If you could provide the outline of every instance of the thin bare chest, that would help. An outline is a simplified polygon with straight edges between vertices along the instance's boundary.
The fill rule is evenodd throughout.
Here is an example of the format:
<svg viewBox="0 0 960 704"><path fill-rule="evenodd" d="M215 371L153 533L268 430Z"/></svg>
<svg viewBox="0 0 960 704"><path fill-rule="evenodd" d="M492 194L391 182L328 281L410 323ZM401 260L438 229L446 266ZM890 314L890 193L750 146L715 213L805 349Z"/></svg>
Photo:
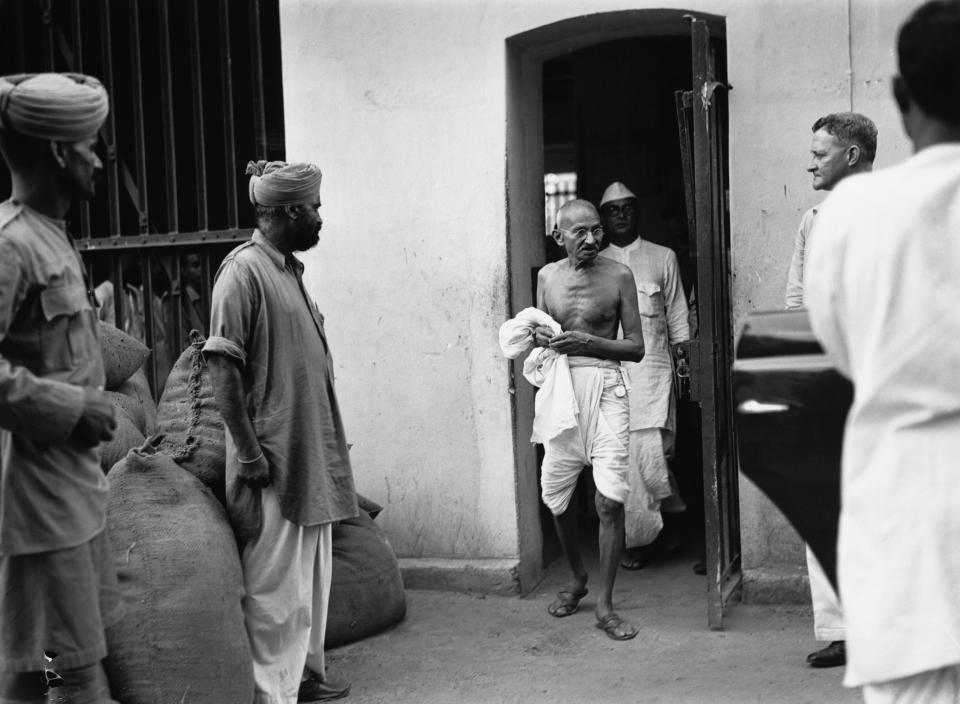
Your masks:
<svg viewBox="0 0 960 704"><path fill-rule="evenodd" d="M611 282L599 277L586 277L575 274L560 274L553 279L545 292L545 300L549 313L567 331L583 331L606 336L611 329L615 330L619 320L619 293L617 287Z"/></svg>

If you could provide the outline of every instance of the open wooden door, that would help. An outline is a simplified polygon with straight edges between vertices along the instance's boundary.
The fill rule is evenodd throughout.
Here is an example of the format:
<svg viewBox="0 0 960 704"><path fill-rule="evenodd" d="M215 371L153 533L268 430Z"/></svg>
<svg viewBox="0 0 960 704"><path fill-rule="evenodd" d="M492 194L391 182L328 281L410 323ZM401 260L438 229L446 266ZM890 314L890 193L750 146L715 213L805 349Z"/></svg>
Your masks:
<svg viewBox="0 0 960 704"><path fill-rule="evenodd" d="M677 110L689 224L692 233L691 252L697 263L696 297L699 326L698 338L690 343L690 398L701 407L707 576L708 580L708 624L711 629L722 629L723 609L738 592L741 581L737 453L734 435L731 375L734 344L731 317L730 275L730 255L726 179L726 83L717 79L715 51L706 22L688 15L691 23L693 90L677 92Z"/></svg>

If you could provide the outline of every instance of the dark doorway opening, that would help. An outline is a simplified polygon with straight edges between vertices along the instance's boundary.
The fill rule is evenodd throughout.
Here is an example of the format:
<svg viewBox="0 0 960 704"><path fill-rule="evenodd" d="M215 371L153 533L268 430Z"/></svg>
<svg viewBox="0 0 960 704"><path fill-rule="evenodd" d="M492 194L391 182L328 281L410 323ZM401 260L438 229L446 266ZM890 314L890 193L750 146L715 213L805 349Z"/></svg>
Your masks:
<svg viewBox="0 0 960 704"><path fill-rule="evenodd" d="M599 204L604 189L613 181L623 181L639 198L641 238L672 249L678 256L685 293L690 302L697 278L695 233L689 231L675 92L691 90L692 74L690 35L641 37L611 41L581 49L543 63L543 169L545 177L545 228L548 233L554 225L552 215L559 203L553 183L575 183L575 193L565 192L560 200L578 196ZM700 406L682 398L677 402L675 453L670 463L687 510L667 520L679 541L679 549L670 551L671 531L664 532L649 548L650 568L663 559L680 559L695 563L704 552L704 514ZM597 520L593 505L593 483L589 469L583 473L572 506L581 516L581 540L585 551L596 552ZM559 557L560 551L551 514L541 505L544 565ZM561 259L565 254L550 238L544 237L544 261ZM726 65L721 41L716 64ZM696 334L696 310L693 306L691 337Z"/></svg>

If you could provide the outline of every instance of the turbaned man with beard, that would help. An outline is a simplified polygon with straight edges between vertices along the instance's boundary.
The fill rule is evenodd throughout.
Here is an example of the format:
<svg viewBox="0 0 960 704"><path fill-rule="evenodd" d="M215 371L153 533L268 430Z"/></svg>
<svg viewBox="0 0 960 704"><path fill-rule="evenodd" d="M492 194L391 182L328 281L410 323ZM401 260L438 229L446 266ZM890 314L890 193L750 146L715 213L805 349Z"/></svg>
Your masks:
<svg viewBox="0 0 960 704"><path fill-rule="evenodd" d="M202 350L208 364L218 407L226 425L226 474L228 511L237 514L238 488L251 487L263 513L260 533L244 546L241 555L245 589L244 614L253 657L255 704L289 704L326 701L347 695L350 685L331 682L325 674L324 644L332 570L332 524L358 514L348 450L334 387L332 361L321 315L303 287L303 265L293 254L316 246L323 220L319 217L321 172L314 164L252 162L248 165L250 201L255 206L257 229L250 240L233 250L222 262L213 288L210 336Z"/></svg>

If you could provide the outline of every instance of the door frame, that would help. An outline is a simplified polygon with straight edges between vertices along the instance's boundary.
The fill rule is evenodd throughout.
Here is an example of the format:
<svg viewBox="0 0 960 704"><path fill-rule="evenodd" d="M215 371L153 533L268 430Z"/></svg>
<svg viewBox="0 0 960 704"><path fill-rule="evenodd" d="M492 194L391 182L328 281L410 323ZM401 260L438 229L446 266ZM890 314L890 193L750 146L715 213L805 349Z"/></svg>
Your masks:
<svg viewBox="0 0 960 704"><path fill-rule="evenodd" d="M688 10L644 9L595 14L567 19L507 38L506 202L506 244L509 285L508 306L512 313L533 304L530 291L529 272L545 263L544 249L538 237L544 232L543 179L542 67L545 61L588 46L628 38L663 36L691 36ZM519 579L521 592L529 592L542 577L542 533L539 521L539 494L536 450L529 440L532 428L534 401L534 389L522 379L522 364L515 360L511 365L511 391L520 557ZM697 12L698 21L716 38L725 38L725 17ZM719 599L708 596L708 623L717 628L716 602L720 603L719 613L722 619L723 593ZM713 321L711 316L700 315L701 327L717 323L726 327L728 336L732 339L729 308L723 321ZM720 564L715 546L710 546L714 564ZM736 483L726 494L737 497ZM734 532L739 553L739 523ZM726 269L726 289L729 294L729 273ZM738 522L739 514L728 517Z"/></svg>

